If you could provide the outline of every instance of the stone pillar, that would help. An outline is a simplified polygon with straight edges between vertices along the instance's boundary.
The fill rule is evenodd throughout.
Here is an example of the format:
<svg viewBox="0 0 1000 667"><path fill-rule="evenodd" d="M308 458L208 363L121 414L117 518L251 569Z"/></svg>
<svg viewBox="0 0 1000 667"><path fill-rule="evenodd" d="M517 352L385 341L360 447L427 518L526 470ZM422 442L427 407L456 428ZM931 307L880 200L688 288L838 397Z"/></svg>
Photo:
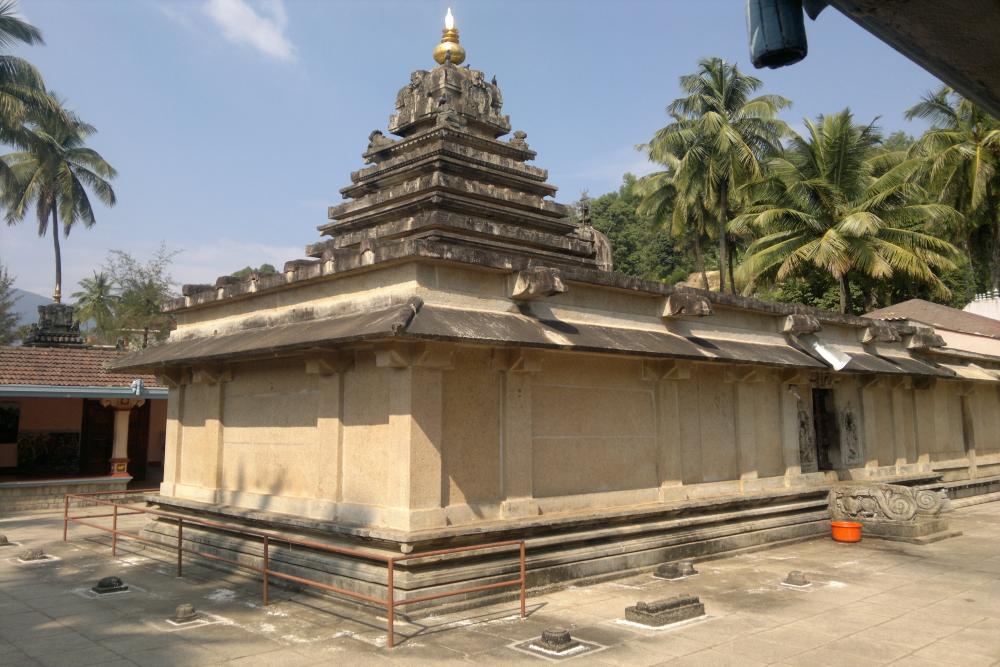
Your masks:
<svg viewBox="0 0 1000 667"><path fill-rule="evenodd" d="M219 366L204 366L195 368L192 374L192 384L204 386L204 424L202 438L199 443L204 449L200 462L201 468L198 472L198 481L202 489L199 499L209 502L223 502L224 428L223 418L225 389L225 383L232 380L232 373L230 369Z"/></svg>
<svg viewBox="0 0 1000 667"><path fill-rule="evenodd" d="M400 343L381 346L375 350L376 366L395 369L390 384L390 402L389 419L395 443L390 470L390 497L389 522L392 527L405 530L444 526L445 515L442 505L442 409L443 371L453 368L453 349L448 345L435 343L419 344Z"/></svg>
<svg viewBox="0 0 1000 667"><path fill-rule="evenodd" d="M780 399L782 419L782 430L781 437L786 484L804 472L811 472L808 462L804 465L801 457L802 445L800 441L800 411L805 406L803 402L808 395L807 378L805 374L797 371L787 371L782 379Z"/></svg>
<svg viewBox="0 0 1000 667"><path fill-rule="evenodd" d="M731 367L726 368L724 378L727 383L732 383L734 393L739 477L742 491L744 482L755 480L759 478L757 454L758 447L757 436L758 429L756 416L758 409L757 395L761 392L761 383L767 375L760 369L749 367Z"/></svg>
<svg viewBox="0 0 1000 667"><path fill-rule="evenodd" d="M129 420L132 408L142 407L146 399L130 398L101 399L101 406L115 410L113 449L110 461L110 476L115 477L130 477L127 470L128 458L128 448Z"/></svg>
<svg viewBox="0 0 1000 667"><path fill-rule="evenodd" d="M872 376L859 379L859 388L861 396L861 411L863 423L862 431L865 443L864 453L865 465L865 470L870 472L875 470L879 467L887 464L883 455L886 446L879 437L880 425L880 420L885 418L880 413L878 402L878 395L882 388L882 380L880 376Z"/></svg>
<svg viewBox="0 0 1000 667"><path fill-rule="evenodd" d="M501 489L501 516L505 518L536 516L539 511L537 503L533 497L532 383L534 374L542 369L542 352L538 350L520 349L496 349L493 353L492 367L503 374L500 386L501 414L501 459L499 463L502 484Z"/></svg>
<svg viewBox="0 0 1000 667"><path fill-rule="evenodd" d="M690 380L690 362L673 362L645 361L642 370L644 380L655 382L657 443L657 466L660 501L678 500L684 498L681 423L682 418L679 401L679 393L682 389L682 381Z"/></svg>
<svg viewBox="0 0 1000 667"><path fill-rule="evenodd" d="M158 383L168 387L163 480L160 487L160 493L168 497L176 495L176 485L180 481L183 423L183 407L185 399L185 391L190 379L190 374L182 369L166 369L157 376Z"/></svg>
<svg viewBox="0 0 1000 667"><path fill-rule="evenodd" d="M317 424L324 453L321 461L317 462L320 467L318 491L321 498L335 502L343 501L343 443L344 373L354 368L356 356L352 353L329 351L305 359L306 374L318 375L317 386L319 397Z"/></svg>

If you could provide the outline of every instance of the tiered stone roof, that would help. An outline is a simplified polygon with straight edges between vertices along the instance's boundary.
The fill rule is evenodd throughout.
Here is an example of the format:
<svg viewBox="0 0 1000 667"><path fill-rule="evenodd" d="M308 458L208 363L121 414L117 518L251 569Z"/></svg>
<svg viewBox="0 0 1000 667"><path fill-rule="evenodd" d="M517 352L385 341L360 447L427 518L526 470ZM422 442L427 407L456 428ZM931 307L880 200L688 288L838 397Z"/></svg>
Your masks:
<svg viewBox="0 0 1000 667"><path fill-rule="evenodd" d="M378 130L371 133L364 159L370 165L351 174L352 184L340 190L347 201L328 210L330 222L318 228L329 240L307 248L308 255L327 260L413 239L430 239L458 246L489 248L535 258L548 265L611 269L608 253L601 253L608 241L588 224L578 224L568 219L568 208L549 199L558 189L546 182L548 171L525 163L536 156L528 146L525 132L516 131L508 140L500 140L511 128L508 116L502 114L502 95L495 78L488 82L483 72L447 62L431 70L417 70L396 96L396 113L390 117L388 130L400 139L391 139Z"/></svg>

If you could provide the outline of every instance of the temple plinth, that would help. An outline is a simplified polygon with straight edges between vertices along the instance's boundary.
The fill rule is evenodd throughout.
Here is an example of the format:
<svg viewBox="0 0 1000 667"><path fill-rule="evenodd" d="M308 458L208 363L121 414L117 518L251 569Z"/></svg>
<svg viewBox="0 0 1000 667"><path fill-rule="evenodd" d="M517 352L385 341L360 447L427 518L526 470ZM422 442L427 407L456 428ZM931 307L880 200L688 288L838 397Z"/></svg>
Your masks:
<svg viewBox="0 0 1000 667"><path fill-rule="evenodd" d="M528 581L537 584L656 565L666 561L828 532L828 492L846 479L934 486L945 476L959 486L995 474L1000 491L1000 369L979 372L942 361L943 341L933 330L646 281L611 271L611 248L583 210L577 223L558 202L522 131L512 132L495 78L457 63L457 50L448 46L436 68L415 71L398 94L387 130L369 134L364 161L319 229L322 239L275 276L221 277L213 284L183 286L183 296L168 306L178 322L167 343L135 353L115 366L153 370L170 389L164 481L156 503L165 509L395 553L521 537L528 538ZM510 572L509 556L451 560L396 571L401 596L424 595ZM284 569L366 592L384 590L384 573L323 552L305 558L276 556ZM257 546L203 530L197 539L254 560ZM155 520L145 534L173 545L171 523Z"/></svg>

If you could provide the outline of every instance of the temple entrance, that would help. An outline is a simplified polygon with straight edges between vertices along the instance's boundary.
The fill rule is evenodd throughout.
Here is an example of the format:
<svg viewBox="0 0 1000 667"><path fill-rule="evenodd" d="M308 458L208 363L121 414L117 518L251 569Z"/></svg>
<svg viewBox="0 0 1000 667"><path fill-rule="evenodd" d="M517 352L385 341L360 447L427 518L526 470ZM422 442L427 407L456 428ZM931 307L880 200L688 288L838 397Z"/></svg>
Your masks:
<svg viewBox="0 0 1000 667"><path fill-rule="evenodd" d="M815 439L817 467L821 471L838 469L843 467L839 444L839 436L833 390L815 387L812 391L813 403L813 423L815 431Z"/></svg>
<svg viewBox="0 0 1000 667"><path fill-rule="evenodd" d="M80 450L80 474L91 476L104 476L109 474L109 467L113 449L115 410L102 406L100 400L85 400L84 405ZM128 450L128 472L135 481L145 481L148 452L150 402L146 401L142 406L131 410L129 417Z"/></svg>
<svg viewBox="0 0 1000 667"><path fill-rule="evenodd" d="M80 474L90 476L104 476L108 474L110 457L112 452L114 431L114 410L101 406L99 400L88 400L84 400L83 419L80 443Z"/></svg>

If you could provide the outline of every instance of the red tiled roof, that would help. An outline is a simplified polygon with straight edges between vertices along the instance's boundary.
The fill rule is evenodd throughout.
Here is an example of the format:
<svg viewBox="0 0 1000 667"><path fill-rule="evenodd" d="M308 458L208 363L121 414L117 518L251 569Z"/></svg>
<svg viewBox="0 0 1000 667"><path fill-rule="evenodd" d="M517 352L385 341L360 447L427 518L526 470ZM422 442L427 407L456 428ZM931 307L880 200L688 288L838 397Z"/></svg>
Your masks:
<svg viewBox="0 0 1000 667"><path fill-rule="evenodd" d="M72 387L119 387L128 388L134 378L141 378L147 388L161 387L152 375L131 372L119 373L105 371L105 365L125 354L116 350L85 348L25 347L0 346L0 385L22 385Z"/></svg>
<svg viewBox="0 0 1000 667"><path fill-rule="evenodd" d="M1000 339L1000 320L971 313L920 299L913 299L870 312L864 316L874 319L887 320L909 320L946 330Z"/></svg>

